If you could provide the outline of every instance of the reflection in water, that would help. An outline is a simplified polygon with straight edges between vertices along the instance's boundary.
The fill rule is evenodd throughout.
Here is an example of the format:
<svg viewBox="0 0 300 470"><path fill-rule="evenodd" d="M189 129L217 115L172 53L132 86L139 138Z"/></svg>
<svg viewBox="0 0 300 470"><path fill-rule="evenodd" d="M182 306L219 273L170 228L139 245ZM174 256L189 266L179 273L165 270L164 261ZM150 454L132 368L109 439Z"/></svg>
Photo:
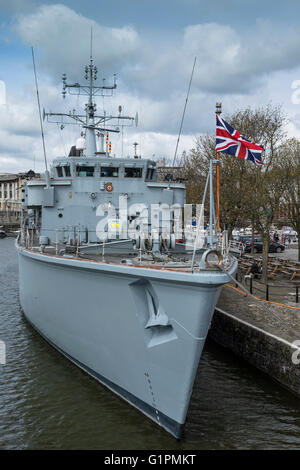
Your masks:
<svg viewBox="0 0 300 470"><path fill-rule="evenodd" d="M18 278L17 259L13 239L0 239L0 340L5 341L7 350L7 364L0 366L0 449L178 449L261 449L266 448L297 449L300 442L300 401L242 361L212 343L207 344L200 364L187 421L185 438L179 443L137 411L80 370L52 348L29 326L21 312L18 301Z"/></svg>

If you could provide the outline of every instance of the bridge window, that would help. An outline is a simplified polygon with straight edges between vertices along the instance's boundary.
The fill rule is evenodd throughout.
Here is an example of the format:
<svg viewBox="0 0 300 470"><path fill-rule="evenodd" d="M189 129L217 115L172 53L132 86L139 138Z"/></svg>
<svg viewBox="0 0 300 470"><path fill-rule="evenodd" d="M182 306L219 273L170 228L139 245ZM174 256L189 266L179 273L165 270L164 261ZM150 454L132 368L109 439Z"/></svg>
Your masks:
<svg viewBox="0 0 300 470"><path fill-rule="evenodd" d="M118 167L106 166L101 166L100 175L102 177L118 177L119 168Z"/></svg>
<svg viewBox="0 0 300 470"><path fill-rule="evenodd" d="M59 177L63 177L63 171L61 166L57 166L59 167L56 167L57 175Z"/></svg>
<svg viewBox="0 0 300 470"><path fill-rule="evenodd" d="M141 168L125 167L125 171L124 176L130 178L141 178L142 176L142 172L143 168Z"/></svg>
<svg viewBox="0 0 300 470"><path fill-rule="evenodd" d="M70 165L66 165L64 166L65 176L67 177L71 177Z"/></svg>
<svg viewBox="0 0 300 470"><path fill-rule="evenodd" d="M94 166L81 166L77 165L76 168L76 176L85 177L93 177L94 175Z"/></svg>
<svg viewBox="0 0 300 470"><path fill-rule="evenodd" d="M146 180L152 180L154 173L154 169L152 168L148 168L147 171Z"/></svg>

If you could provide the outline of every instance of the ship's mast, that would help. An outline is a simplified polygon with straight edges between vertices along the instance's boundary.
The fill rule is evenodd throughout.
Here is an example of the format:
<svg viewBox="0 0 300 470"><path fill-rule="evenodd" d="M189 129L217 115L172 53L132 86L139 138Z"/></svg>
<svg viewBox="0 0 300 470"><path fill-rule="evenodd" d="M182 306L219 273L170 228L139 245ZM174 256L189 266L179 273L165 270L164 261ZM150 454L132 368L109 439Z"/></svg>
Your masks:
<svg viewBox="0 0 300 470"><path fill-rule="evenodd" d="M90 57L90 62L89 66L86 66L85 70L86 76L89 80L90 85L89 86L89 98L88 102L86 106L86 114L87 118L86 125L86 147L85 151L86 155L95 155L97 149L96 144L95 127L94 118L96 105L93 102L93 80L96 80L97 74L97 68L93 64L92 54Z"/></svg>
<svg viewBox="0 0 300 470"><path fill-rule="evenodd" d="M125 127L124 121L127 121L129 125L137 124L137 114L135 117L125 116L120 114L116 115L108 115L104 112L103 116L96 114L96 109L95 96L112 96L113 90L117 88L116 79L116 75L114 75L114 81L112 85L106 85L103 78L103 86L95 85L98 71L96 66L93 64L92 49L92 40L91 42L90 64L85 66L85 78L88 82L88 86L77 83L68 83L66 74L62 75L63 88L62 93L63 98L65 98L67 91L72 95L83 95L88 96L88 101L85 106L85 115L77 114L74 110L67 113L47 113L43 112L43 117L47 117L48 122L60 124L62 130L66 124L81 124L84 129L85 139L85 148L82 155L90 157L95 156L97 151L96 140L96 131L101 140L101 153L104 153L104 136L105 132L111 132L116 133L120 132L119 126ZM56 117L54 120L51 120L52 115Z"/></svg>
<svg viewBox="0 0 300 470"><path fill-rule="evenodd" d="M97 68L93 65L92 48L92 29L91 27L90 58L90 65L85 67L85 78L89 80L90 85L89 86L89 97L88 102L86 106L86 117L87 115L86 124L86 147L85 151L87 155L95 155L97 150L96 143L94 116L96 108L96 106L93 102L93 80L96 80L97 76Z"/></svg>

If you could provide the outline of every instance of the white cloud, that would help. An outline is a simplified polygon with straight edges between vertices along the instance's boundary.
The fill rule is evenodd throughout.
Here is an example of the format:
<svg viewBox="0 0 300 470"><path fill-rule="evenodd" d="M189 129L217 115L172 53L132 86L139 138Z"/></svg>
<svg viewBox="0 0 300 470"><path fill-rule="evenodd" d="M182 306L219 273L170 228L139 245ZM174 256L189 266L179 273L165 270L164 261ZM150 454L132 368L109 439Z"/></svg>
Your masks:
<svg viewBox="0 0 300 470"><path fill-rule="evenodd" d="M237 31L233 26L214 23L197 24L188 26L172 40L162 34L153 34L150 41L148 36L139 34L133 27L127 26L119 28L106 27L86 17L63 5L43 5L31 13L19 15L15 28L16 32L26 44L35 46L42 54L42 63L45 70L57 79L64 72L72 74L75 80L83 77L81 66L88 60L90 49L90 28L93 27L93 50L95 61L103 71L109 75L114 72L118 72L126 89L135 89L140 97L146 96L152 100L170 99L175 94L182 93L186 91L194 57L197 58L193 87L203 92L225 94L248 93L262 86L262 81L266 75L281 70L293 69L300 64L299 29L291 27L281 32L268 21L259 20L247 29Z"/></svg>
<svg viewBox="0 0 300 470"><path fill-rule="evenodd" d="M165 157L171 165L172 164L174 156L177 139L177 135L155 132L150 132L140 133L132 132L124 138L124 156L134 156L133 142L138 142L137 154L142 156L142 158L152 158L155 160L160 160ZM180 140L176 159L177 165L180 160L183 150L192 148L196 137L192 135L183 135ZM117 155L118 153L118 147L116 147Z"/></svg>
<svg viewBox="0 0 300 470"><path fill-rule="evenodd" d="M100 25L93 20L82 16L66 6L58 4L47 6L42 6L30 14L19 15L15 28L24 43L42 50L43 64L44 68L53 75L54 73L60 76L62 72L79 74L78 66L84 66L90 55L90 44L91 26L93 31L93 54L96 62L107 69L118 68L133 56L138 47L139 39L137 32L130 27L116 28L110 28ZM80 76L83 76L82 69L80 69Z"/></svg>
<svg viewBox="0 0 300 470"><path fill-rule="evenodd" d="M9 103L5 106L0 107L0 173L23 171L30 169L38 171L44 171L44 160L36 98L34 88L24 94L11 94ZM133 155L133 142L139 142L138 150L144 158L151 158L155 154L155 159L166 158L172 161L174 154L177 136L166 132L150 131L151 127L155 127L155 116L167 105L163 103L161 110L158 103L152 103L148 100L143 102L144 110L141 116L139 128L133 126L124 129L123 146L123 156ZM70 148L74 144L80 133L81 129L77 126L67 126L61 131L58 125L48 123L45 119L44 126L46 148L48 163L58 156L68 155ZM41 100L46 109L61 110L65 104L65 111L73 108L76 103L76 98L68 97L65 102L56 100L60 90L56 87L43 84L40 88L40 94ZM123 110L124 114L134 116L137 109L141 109L139 100L132 96L122 95L111 100L109 111L116 110L119 102L125 103ZM121 155L122 151L122 134L110 134L112 142L112 154ZM194 136L188 135L183 135L179 145L178 157L182 151L189 148L193 145ZM146 123L143 118L144 111L147 116ZM79 105L85 101L81 100Z"/></svg>
<svg viewBox="0 0 300 470"><path fill-rule="evenodd" d="M213 23L190 26L185 29L183 45L181 52L186 57L197 56L198 64L195 76L195 85L201 89L216 93L229 94L241 93L247 94L260 88L268 76L281 70L291 70L300 65L299 29L287 28L281 32L266 21L259 21L248 29L238 33L230 26Z"/></svg>
<svg viewBox="0 0 300 470"><path fill-rule="evenodd" d="M78 108L76 98L68 98L64 104L59 99L59 88L52 83L58 83L61 73L66 71L69 81L83 81L83 66L89 58L90 49L90 28L93 27L93 55L99 70L99 79L103 73L109 79L110 74L117 72L120 78L116 97L109 99L107 112L116 112L119 103L123 106L124 114L134 116L137 110L140 116L139 129L129 129L124 135L124 155L133 153L133 141L140 142L143 157L155 155L158 159L164 156L172 160L194 57L198 57L183 128L183 133L178 154L192 147L197 134L214 131L214 109L216 101L222 101L225 114L249 105L256 106L270 101L274 103L283 102L290 115L295 117L289 128L289 133L296 132L299 127L296 109L291 106L289 88L292 79L300 79L300 63L299 30L289 27L282 33L269 22L259 21L243 31L227 24L207 23L190 25L170 39L162 32L148 36L127 25L117 28L104 26L63 5L43 5L27 13L18 14L15 31L24 44L36 46L36 52L42 105L48 110L57 111ZM9 159L11 157L11 169L21 170L31 168L34 153L39 170L43 170L43 160L35 93L32 80L31 86L22 92L12 94L6 115L0 115L0 171L8 171ZM76 137L74 128L65 128L61 134L56 125L45 124L46 140L49 159L68 152ZM112 142L114 152L121 154L121 138L119 134ZM98 110L102 108L102 100L98 100ZM79 99L81 105L86 101Z"/></svg>

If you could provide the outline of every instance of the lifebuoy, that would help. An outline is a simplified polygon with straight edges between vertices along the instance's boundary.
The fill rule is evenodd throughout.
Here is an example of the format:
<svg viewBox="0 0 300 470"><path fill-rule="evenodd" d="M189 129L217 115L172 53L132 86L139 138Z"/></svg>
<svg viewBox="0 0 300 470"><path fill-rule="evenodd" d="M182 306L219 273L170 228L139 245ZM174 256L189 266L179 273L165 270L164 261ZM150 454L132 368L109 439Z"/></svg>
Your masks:
<svg viewBox="0 0 300 470"><path fill-rule="evenodd" d="M113 186L111 182L107 182L109 183L106 183L105 187L106 191L111 192L113 190Z"/></svg>

